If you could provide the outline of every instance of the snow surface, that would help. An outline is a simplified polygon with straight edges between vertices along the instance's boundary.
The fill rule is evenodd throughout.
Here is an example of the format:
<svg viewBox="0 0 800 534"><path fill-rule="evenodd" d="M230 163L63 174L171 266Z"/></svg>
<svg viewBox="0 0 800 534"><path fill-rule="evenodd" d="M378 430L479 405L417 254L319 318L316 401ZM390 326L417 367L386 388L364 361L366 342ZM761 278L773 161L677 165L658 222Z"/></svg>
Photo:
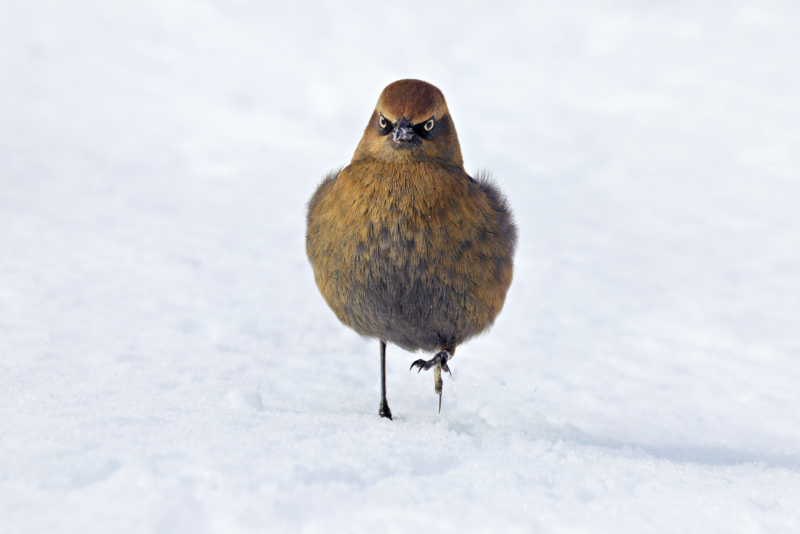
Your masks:
<svg viewBox="0 0 800 534"><path fill-rule="evenodd" d="M429 2L273 3L250 1L127 0L101 1L2 0L0 12L0 533L28 532L506 532L800 532L800 5L796 2ZM304 204L325 172L349 161L382 86L403 77L420 77L443 88L458 128L468 169L489 168L509 197L521 231L515 279L493 332L460 348L445 383L442 415L437 415L432 375L407 372L416 355L389 347L387 388L395 422L379 419L379 348L340 325L319 296L304 254Z"/></svg>

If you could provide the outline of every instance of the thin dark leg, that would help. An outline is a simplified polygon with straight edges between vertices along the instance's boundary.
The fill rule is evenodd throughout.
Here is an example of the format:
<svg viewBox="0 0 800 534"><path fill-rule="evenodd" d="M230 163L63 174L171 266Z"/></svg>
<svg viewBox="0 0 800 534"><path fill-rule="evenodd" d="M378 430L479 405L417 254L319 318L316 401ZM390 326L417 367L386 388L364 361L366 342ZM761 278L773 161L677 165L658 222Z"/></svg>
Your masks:
<svg viewBox="0 0 800 534"><path fill-rule="evenodd" d="M386 357L386 344L384 341L380 341L380 350L381 372L381 401L379 411L380 417L384 417L392 420L392 416L386 397L386 371L385 367Z"/></svg>

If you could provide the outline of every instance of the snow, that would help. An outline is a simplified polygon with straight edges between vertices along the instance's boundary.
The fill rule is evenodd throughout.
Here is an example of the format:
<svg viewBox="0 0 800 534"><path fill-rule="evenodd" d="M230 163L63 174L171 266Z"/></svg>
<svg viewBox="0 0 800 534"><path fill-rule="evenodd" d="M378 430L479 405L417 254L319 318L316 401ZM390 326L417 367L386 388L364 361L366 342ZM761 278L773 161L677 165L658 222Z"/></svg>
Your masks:
<svg viewBox="0 0 800 534"><path fill-rule="evenodd" d="M790 2L427 3L266 3L243 0L2 1L0 11L0 532L26 532L800 532L800 39L800 5ZM428 80L443 89L459 132L468 169L489 168L510 199L521 233L514 280L504 309L491 333L460 348L445 379L442 413L437 415L432 375L407 372L416 355L388 347L388 400L396 420L379 419L379 343L362 339L338 323L316 290L304 252L304 204L326 172L349 161L382 86L405 76Z"/></svg>

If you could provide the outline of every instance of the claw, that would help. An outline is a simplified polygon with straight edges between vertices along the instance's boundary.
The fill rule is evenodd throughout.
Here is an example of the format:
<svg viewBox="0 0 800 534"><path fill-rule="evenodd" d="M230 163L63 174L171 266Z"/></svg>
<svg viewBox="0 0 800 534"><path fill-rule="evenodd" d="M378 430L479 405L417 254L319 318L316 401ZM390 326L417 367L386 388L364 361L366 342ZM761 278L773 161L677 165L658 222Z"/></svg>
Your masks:
<svg viewBox="0 0 800 534"><path fill-rule="evenodd" d="M441 369L448 372L452 377L452 374L447 364L449 357L449 352L445 350L436 354L432 359L427 361L420 359L417 360L412 363L409 369L410 370L417 366L419 366L418 373L422 370L427 370L436 365L440 365Z"/></svg>
<svg viewBox="0 0 800 534"><path fill-rule="evenodd" d="M409 370L413 369L416 365L419 368L418 373L423 370L427 370L433 367L434 371L435 392L439 395L439 413L441 413L442 390L443 384L441 376L441 371L447 371L452 378L452 373L447 363L451 356L451 353L447 350L442 350L436 354L433 358L427 361L421 359L414 361L411 365Z"/></svg>
<svg viewBox="0 0 800 534"><path fill-rule="evenodd" d="M427 368L426 365L430 362L428 362L424 360L420 359L415 361L411 364L409 371L415 367L413 366L419 366L418 374L421 370L425 369L425 370L429 369L429 365Z"/></svg>

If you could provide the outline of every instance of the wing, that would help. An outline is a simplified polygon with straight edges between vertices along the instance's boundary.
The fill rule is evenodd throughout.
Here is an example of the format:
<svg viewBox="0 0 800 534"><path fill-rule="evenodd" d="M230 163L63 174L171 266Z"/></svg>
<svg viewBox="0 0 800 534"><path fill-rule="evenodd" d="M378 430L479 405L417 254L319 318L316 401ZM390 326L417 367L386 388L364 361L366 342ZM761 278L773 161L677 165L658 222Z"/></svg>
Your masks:
<svg viewBox="0 0 800 534"><path fill-rule="evenodd" d="M507 201L503 194L499 189L490 173L482 170L478 172L474 180L485 195L495 215L495 228L502 240L503 246L507 251L508 256L512 258L515 254L518 236L517 229L514 219Z"/></svg>
<svg viewBox="0 0 800 534"><path fill-rule="evenodd" d="M308 202L306 208L307 208L306 215L307 230L308 230L311 217L313 211L326 191L338 177L343 167L340 167L329 172L323 179Z"/></svg>

